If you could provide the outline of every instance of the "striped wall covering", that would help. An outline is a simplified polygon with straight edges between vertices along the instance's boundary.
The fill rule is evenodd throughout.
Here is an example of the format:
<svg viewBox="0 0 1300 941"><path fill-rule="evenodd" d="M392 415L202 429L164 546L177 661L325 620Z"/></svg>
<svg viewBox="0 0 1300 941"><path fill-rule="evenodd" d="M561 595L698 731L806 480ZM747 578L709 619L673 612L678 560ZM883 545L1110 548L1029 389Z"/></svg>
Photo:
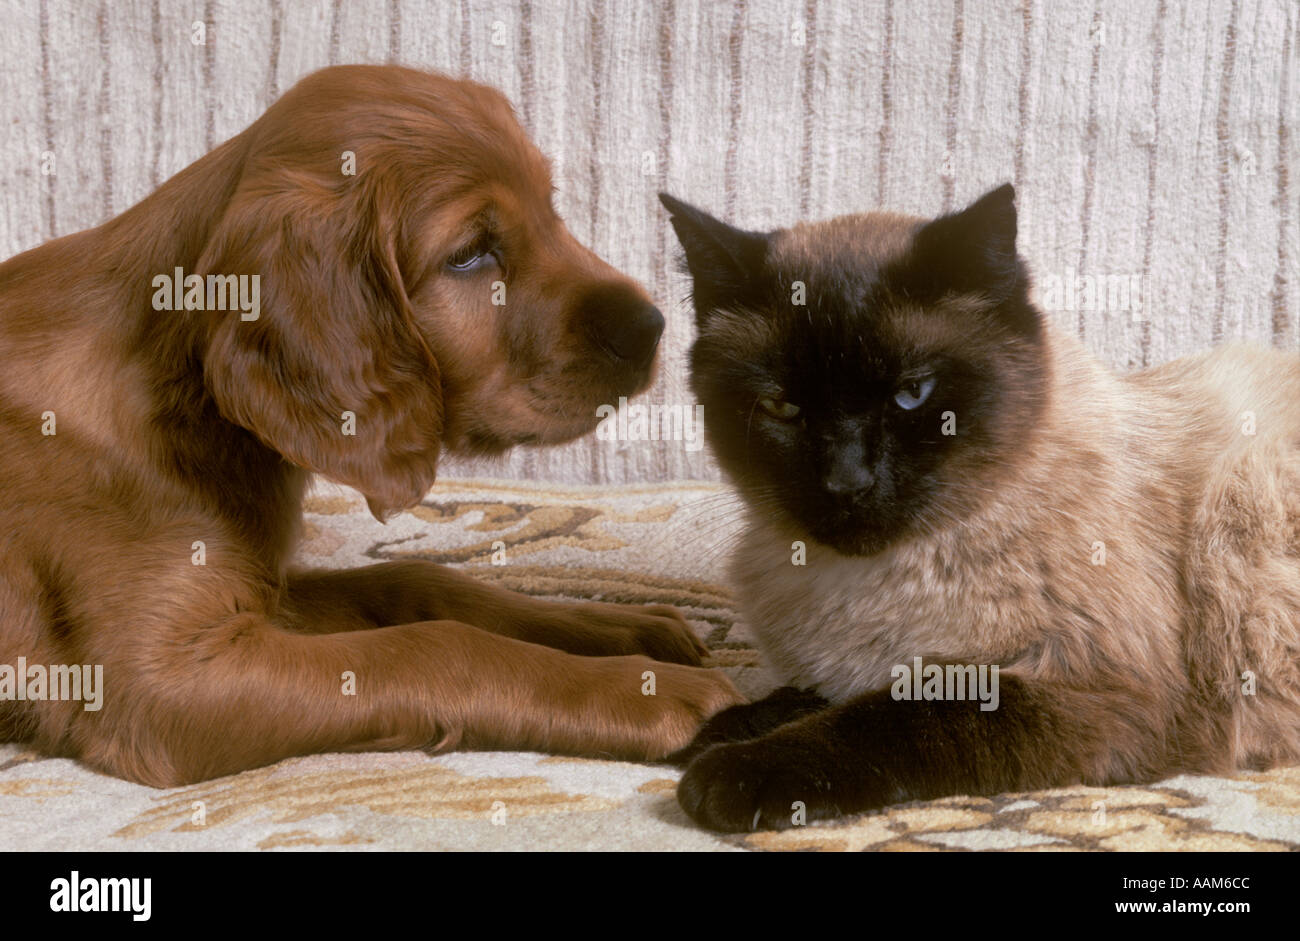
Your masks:
<svg viewBox="0 0 1300 941"><path fill-rule="evenodd" d="M576 234L609 260L645 281L670 315L663 373L652 396L668 404L688 402L683 359L692 334L670 231L654 195L661 187L753 228L879 207L928 214L955 207L1004 179L1016 182L1021 210L1021 246L1043 290L1055 282L1053 318L1118 368L1157 363L1235 335L1300 350L1300 144L1300 5L1294 0L912 0L564 0L510 3L499 0L3 0L0 85L0 250L5 256L102 221L247 124L298 77L328 63L392 61L467 75L503 88L540 146L555 158L559 208ZM712 477L705 455L673 442L607 444L590 440L489 465L448 465L448 471L586 482ZM1139 282L1141 310L1070 310L1065 282L1076 277Z"/></svg>

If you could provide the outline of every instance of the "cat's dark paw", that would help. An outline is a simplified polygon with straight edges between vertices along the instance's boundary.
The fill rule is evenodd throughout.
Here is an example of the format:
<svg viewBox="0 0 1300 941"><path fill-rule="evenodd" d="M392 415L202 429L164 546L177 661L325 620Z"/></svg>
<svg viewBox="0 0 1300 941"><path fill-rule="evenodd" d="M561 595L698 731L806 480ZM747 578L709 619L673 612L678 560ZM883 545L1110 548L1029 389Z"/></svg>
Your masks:
<svg viewBox="0 0 1300 941"><path fill-rule="evenodd" d="M741 704L721 711L706 721L689 745L665 758L664 762L684 767L710 747L720 744L748 741L762 737L789 723L826 708L828 702L814 692L783 686L757 702Z"/></svg>
<svg viewBox="0 0 1300 941"><path fill-rule="evenodd" d="M705 828L725 832L747 832L763 829L785 829L815 820L836 817L845 813L869 809L860 788L852 788L851 806L844 806L843 782L836 783L844 769L833 769L828 753L799 748L786 748L762 740L746 743L718 745L703 752L689 765L677 788L678 801L690 818Z"/></svg>

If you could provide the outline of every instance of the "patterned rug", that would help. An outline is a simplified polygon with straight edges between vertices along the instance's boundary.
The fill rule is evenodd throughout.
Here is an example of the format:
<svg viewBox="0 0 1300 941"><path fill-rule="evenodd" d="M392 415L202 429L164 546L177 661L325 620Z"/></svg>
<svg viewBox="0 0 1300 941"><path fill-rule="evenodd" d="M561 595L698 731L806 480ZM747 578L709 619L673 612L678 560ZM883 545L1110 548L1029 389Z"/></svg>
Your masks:
<svg viewBox="0 0 1300 941"><path fill-rule="evenodd" d="M693 828L674 800L677 772L667 767L517 753L464 753L433 757L418 753L327 755L303 758L186 788L154 790L95 774L71 761L43 758L18 745L0 746L0 849L85 850L189 849L570 850L1300 850L1300 767L1224 778L1178 777L1150 787L1072 788L985 798L960 797L897 806L875 814L776 833L721 837ZM463 566L487 580L538 596L678 605L714 652L713 663L727 670L746 693L759 696L771 687L721 582L722 561L737 524L737 506L723 488L699 484L561 489L473 481L439 484L416 509L381 528L352 491L320 484L308 501L303 563L337 568L412 556Z"/></svg>

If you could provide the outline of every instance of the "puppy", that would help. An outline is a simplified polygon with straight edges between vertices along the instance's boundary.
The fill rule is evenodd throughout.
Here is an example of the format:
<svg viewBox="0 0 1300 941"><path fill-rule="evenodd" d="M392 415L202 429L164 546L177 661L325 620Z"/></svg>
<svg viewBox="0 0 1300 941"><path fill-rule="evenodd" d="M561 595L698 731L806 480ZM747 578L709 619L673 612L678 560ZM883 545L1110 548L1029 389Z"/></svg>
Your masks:
<svg viewBox="0 0 1300 941"><path fill-rule="evenodd" d="M177 175L144 201L100 227L47 243L0 266L0 724L0 735L154 787L181 785L313 752L413 748L511 748L656 759L686 744L703 718L740 699L722 673L697 667L705 650L673 608L547 603L482 585L465 575L416 560L337 572L292 570L303 493L312 473L358 488L380 519L417 502L432 483L441 451L480 454L570 440L596 427L596 407L647 385L664 320L639 287L575 241L553 210L548 165L517 124L507 100L488 87L396 67L329 68L304 79L249 128ZM70 687L102 666L99 709ZM642 695L645 671L655 672L656 696Z"/></svg>

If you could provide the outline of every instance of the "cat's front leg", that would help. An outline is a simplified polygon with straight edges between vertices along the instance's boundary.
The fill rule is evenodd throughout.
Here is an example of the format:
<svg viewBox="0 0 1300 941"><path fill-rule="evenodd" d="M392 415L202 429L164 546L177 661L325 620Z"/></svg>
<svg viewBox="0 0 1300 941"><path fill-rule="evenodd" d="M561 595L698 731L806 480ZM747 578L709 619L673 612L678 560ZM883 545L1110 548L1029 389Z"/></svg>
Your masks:
<svg viewBox="0 0 1300 941"><path fill-rule="evenodd" d="M678 787L678 801L691 818L707 828L727 832L788 828L802 822L867 811L895 803L960 794L990 794L1074 783L1085 777L1086 754L1104 746L1100 739L1074 724L1050 694L1004 672L996 710L983 711L979 701L895 701L888 690L877 691L787 725L754 741L717 745L702 752L688 767Z"/></svg>
<svg viewBox="0 0 1300 941"><path fill-rule="evenodd" d="M714 715L702 726L692 742L686 747L664 759L666 763L685 766L710 747L725 743L742 742L760 738L787 724L829 708L829 702L815 692L786 685L775 690L759 701L732 706Z"/></svg>

